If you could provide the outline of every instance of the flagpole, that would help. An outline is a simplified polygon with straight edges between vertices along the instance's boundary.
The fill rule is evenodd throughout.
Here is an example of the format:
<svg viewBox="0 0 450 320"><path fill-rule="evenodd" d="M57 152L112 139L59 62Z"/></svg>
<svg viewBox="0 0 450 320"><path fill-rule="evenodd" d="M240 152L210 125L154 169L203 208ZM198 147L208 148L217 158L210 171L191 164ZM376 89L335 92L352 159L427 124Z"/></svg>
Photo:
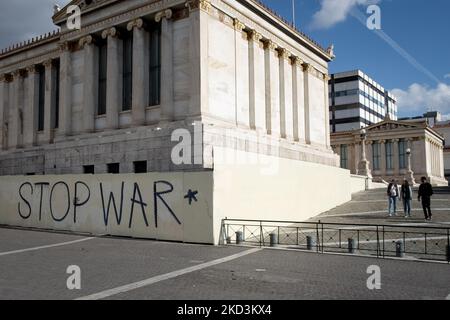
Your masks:
<svg viewBox="0 0 450 320"><path fill-rule="evenodd" d="M292 0L292 8L293 24L294 28L296 27L296 23L295 10L295 0Z"/></svg>

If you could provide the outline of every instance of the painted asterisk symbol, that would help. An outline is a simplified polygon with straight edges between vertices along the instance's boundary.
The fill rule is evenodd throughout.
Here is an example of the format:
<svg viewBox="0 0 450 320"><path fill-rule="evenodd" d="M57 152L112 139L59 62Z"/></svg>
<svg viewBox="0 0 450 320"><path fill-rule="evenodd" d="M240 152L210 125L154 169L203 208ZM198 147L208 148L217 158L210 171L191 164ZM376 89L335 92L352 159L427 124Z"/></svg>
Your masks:
<svg viewBox="0 0 450 320"><path fill-rule="evenodd" d="M197 195L198 195L198 191L192 191L190 188L188 192L188 194L183 198L185 199L189 199L189 205L192 205L192 201L198 202Z"/></svg>

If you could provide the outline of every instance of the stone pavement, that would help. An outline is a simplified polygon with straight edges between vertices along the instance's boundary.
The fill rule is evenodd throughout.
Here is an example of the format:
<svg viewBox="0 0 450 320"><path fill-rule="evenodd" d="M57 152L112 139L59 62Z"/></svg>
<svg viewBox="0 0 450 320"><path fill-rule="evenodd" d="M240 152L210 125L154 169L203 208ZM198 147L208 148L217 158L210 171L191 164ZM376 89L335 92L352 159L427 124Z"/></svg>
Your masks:
<svg viewBox="0 0 450 320"><path fill-rule="evenodd" d="M249 248L231 246L219 247L170 243L133 239L101 238L88 238L76 235L30 231L0 228L0 299L74 299L107 292L112 289L115 294L106 295L105 299L165 299L169 300L188 299L231 299L241 300L254 299L273 300L308 299L445 299L450 293L450 274L448 265L391 260L381 260L363 257L325 255L295 251L256 249L248 253ZM68 290L66 284L69 275L65 272L70 264L81 267L81 290ZM381 270L381 290L369 290L366 285L369 275L366 268L377 264ZM243 255L231 260L208 265L209 262L232 257L237 254ZM129 284L147 283L134 290ZM127 288L121 293L114 292L119 287Z"/></svg>

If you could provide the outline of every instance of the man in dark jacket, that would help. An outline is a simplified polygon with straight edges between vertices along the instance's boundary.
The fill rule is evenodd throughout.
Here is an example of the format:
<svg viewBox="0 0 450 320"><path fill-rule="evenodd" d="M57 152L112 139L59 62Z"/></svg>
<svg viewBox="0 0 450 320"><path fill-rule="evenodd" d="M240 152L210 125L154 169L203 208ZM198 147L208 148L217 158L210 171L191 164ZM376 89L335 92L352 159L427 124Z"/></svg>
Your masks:
<svg viewBox="0 0 450 320"><path fill-rule="evenodd" d="M430 220L432 219L431 206L431 197L433 194L433 190L431 184L427 182L427 181L426 177L422 177L421 180L421 184L419 188L418 196L418 200L422 202L422 205L425 217L426 220Z"/></svg>

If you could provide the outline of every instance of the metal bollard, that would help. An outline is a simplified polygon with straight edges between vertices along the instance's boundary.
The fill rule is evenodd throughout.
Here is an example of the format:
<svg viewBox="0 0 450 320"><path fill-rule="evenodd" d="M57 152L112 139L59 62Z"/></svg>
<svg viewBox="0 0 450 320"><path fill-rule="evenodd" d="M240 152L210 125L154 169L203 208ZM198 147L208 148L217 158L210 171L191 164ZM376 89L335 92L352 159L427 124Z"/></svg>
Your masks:
<svg viewBox="0 0 450 320"><path fill-rule="evenodd" d="M307 250L311 251L312 249L313 251L314 242L312 237L311 236L307 236L306 239L307 246Z"/></svg>
<svg viewBox="0 0 450 320"><path fill-rule="evenodd" d="M354 254L356 250L356 243L354 239L350 238L348 240L348 251L350 254Z"/></svg>
<svg viewBox="0 0 450 320"><path fill-rule="evenodd" d="M226 237L226 242L227 244L231 244L232 240L232 238L230 237Z"/></svg>
<svg viewBox="0 0 450 320"><path fill-rule="evenodd" d="M397 241L396 244L396 257L403 258L404 256L403 242L401 241Z"/></svg>
<svg viewBox="0 0 450 320"><path fill-rule="evenodd" d="M277 234L273 233L271 233L270 236L270 247L276 247L278 245L278 241Z"/></svg>
<svg viewBox="0 0 450 320"><path fill-rule="evenodd" d="M244 241L243 238L243 232L239 231L237 232L236 233L236 244L240 244Z"/></svg>

